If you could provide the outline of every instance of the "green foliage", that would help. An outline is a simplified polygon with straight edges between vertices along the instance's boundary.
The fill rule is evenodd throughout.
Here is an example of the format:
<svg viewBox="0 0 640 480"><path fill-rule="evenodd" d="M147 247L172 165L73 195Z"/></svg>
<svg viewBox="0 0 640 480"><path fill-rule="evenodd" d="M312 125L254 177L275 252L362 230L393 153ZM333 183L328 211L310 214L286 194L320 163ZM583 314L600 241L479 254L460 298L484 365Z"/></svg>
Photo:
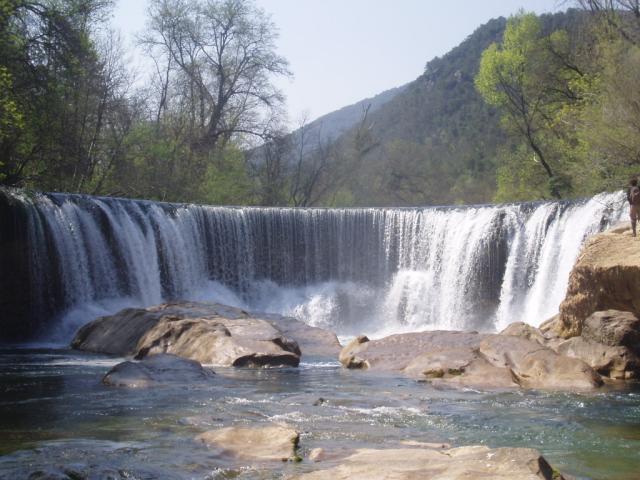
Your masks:
<svg viewBox="0 0 640 480"><path fill-rule="evenodd" d="M331 206L457 204L580 196L622 187L630 175L640 173L640 48L637 21L609 10L604 23L580 10L538 17L524 11L509 19L491 20L445 56L431 60L421 76L376 110L363 109L361 120L331 144L303 127L291 136L278 129L281 95L269 80L273 74L287 75L287 62L274 52L276 33L269 19L248 0L153 0L148 29L142 40L158 68L146 91L135 91L122 61L123 54L115 38L99 28L113 4L108 0L0 0L0 179L2 183L35 188L216 204L322 205ZM220 26L227 25L234 34L225 35ZM255 137L266 142L256 149Z"/></svg>
<svg viewBox="0 0 640 480"><path fill-rule="evenodd" d="M541 28L538 17L533 13L526 14L522 13L510 19L506 27L501 45L493 43L482 53L479 72L475 80L476 86L483 97L489 104L500 107L504 107L514 100L514 95L525 95L525 91L539 87L536 83L532 70L536 67L533 63L540 62L539 54L540 50L539 44ZM532 91L530 95L536 95ZM512 93L512 89L517 91Z"/></svg>
<svg viewBox="0 0 640 480"><path fill-rule="evenodd" d="M200 190L199 196L194 201L207 204L232 205L253 204L253 184L246 166L243 152L230 144L219 161L209 163Z"/></svg>
<svg viewBox="0 0 640 480"><path fill-rule="evenodd" d="M20 111L16 100L13 94L13 81L12 76L6 67L0 66L0 141L4 140L8 137L14 135L24 127L24 117Z"/></svg>
<svg viewBox="0 0 640 480"><path fill-rule="evenodd" d="M483 53L476 85L486 102L499 108L503 118L502 127L519 146L515 149L504 149L499 157L497 201L520 200L558 196L589 195L600 191L624 188L629 177L640 172L640 111L637 107L640 101L635 79L640 78L640 48L618 29L612 32L611 23L602 24L580 11L572 15L580 21L566 23L569 30L561 29L545 33L540 19L532 14L520 14L510 19L501 44L492 45ZM626 34L635 33L627 29Z"/></svg>

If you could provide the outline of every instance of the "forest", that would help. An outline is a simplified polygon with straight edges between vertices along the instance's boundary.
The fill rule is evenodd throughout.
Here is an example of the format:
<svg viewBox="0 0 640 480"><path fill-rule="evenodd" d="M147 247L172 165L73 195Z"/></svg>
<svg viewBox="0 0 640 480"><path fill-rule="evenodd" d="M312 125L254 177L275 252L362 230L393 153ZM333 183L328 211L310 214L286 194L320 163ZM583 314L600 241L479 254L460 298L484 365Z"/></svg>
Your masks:
<svg viewBox="0 0 640 480"><path fill-rule="evenodd" d="M211 204L303 206L412 205L479 203L578 197L625 187L629 176L640 173L640 12L637 0L578 0L565 12L538 16L523 11L507 19L495 19L484 25L448 54L427 62L424 73L374 110L364 106L357 121L337 138L322 135L322 123L301 122L292 133L286 128L285 99L274 85L275 77L290 76L287 60L276 52L277 28L268 15L249 0L151 0L147 21L137 40L155 68L150 72L135 72L125 64L126 52L119 34L106 26L115 4L110 0L0 0L0 184L31 189Z"/></svg>

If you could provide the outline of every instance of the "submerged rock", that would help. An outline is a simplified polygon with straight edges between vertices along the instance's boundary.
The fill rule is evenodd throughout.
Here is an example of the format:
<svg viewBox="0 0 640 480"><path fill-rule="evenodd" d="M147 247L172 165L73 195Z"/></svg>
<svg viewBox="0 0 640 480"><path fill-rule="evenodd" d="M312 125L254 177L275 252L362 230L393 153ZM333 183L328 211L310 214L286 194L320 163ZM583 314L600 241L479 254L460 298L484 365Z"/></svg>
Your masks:
<svg viewBox="0 0 640 480"><path fill-rule="evenodd" d="M295 319L273 315L251 314L240 309L219 304L191 302L175 302L147 308L125 309L113 315L99 318L82 327L77 333L71 344L73 348L93 352L135 357L141 359L151 354L168 353L195 360L202 363L223 366L297 366L302 354L323 355L335 355L340 347L335 334L315 327L311 327ZM305 350L300 349L298 339Z"/></svg>
<svg viewBox="0 0 640 480"><path fill-rule="evenodd" d="M256 461L295 461L299 459L296 455L299 439L299 433L285 425L270 425L263 427L231 427L208 431L197 436L196 440L203 443L221 455L226 455L241 459Z"/></svg>
<svg viewBox="0 0 640 480"><path fill-rule="evenodd" d="M638 239L631 236L630 228L623 226L593 236L586 242L570 275L566 298L561 304L558 319L551 325L554 333L564 338L579 336L582 332L585 321L593 312L611 309L631 312L636 315L640 315L640 243Z"/></svg>
<svg viewBox="0 0 640 480"><path fill-rule="evenodd" d="M561 356L553 350L535 341L514 336L450 331L434 331L393 335L377 340L369 340L365 337L359 337L346 346L340 354L340 361L346 368L360 368L387 371L397 371L416 378L434 383L463 387L488 388L535 388L555 390L589 390L599 387L602 383L600 376L588 365L580 359Z"/></svg>
<svg viewBox="0 0 640 480"><path fill-rule="evenodd" d="M472 446L447 449L415 448L380 449L359 449L335 467L316 471L295 477L299 480L376 480L380 479L409 480L421 478L450 480L477 479L563 480L562 475L555 471L537 450L522 448L500 448L492 449L482 446Z"/></svg>
<svg viewBox="0 0 640 480"><path fill-rule="evenodd" d="M213 371L205 368L195 361L168 354L159 354L150 356L139 362L126 361L114 366L104 377L102 381L105 385L121 387L142 388L174 383L196 383L211 379L214 375Z"/></svg>

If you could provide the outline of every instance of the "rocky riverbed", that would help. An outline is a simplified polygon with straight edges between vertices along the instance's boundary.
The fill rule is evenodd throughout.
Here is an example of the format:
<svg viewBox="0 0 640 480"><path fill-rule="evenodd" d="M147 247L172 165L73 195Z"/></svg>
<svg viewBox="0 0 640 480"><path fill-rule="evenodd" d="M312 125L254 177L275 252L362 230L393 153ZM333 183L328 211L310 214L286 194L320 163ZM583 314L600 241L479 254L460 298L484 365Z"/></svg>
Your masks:
<svg viewBox="0 0 640 480"><path fill-rule="evenodd" d="M640 289L633 240L623 227L589 240L572 273L569 291L558 315L538 329L516 321L501 333L443 331L406 333L375 339L359 336L341 349L335 334L287 317L246 311L225 305L191 302L174 302L141 309L129 309L92 321L78 331L69 350L0 350L0 478L61 479L96 478L285 478L289 479L464 478L584 478L635 479L640 468L640 326L636 299ZM618 263L601 258L611 251L626 252Z"/></svg>

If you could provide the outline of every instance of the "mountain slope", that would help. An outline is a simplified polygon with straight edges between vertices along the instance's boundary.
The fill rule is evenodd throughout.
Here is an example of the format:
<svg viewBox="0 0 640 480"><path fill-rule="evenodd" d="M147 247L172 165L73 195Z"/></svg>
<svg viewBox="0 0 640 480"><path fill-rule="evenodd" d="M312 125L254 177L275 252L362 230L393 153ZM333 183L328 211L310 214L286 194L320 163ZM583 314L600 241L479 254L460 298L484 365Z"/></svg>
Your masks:
<svg viewBox="0 0 640 480"><path fill-rule="evenodd" d="M341 169L346 173L335 198L326 198L328 204L339 205L345 199L344 205L414 205L470 203L483 203L492 201L496 190L496 166L500 155L514 147L500 126L500 117L497 111L487 105L476 90L474 80L478 70L482 52L493 42L500 42L506 25L506 18L493 19L481 26L450 52L427 63L424 73L390 100L368 115L366 125L357 125L336 140L336 157L342 162ZM561 13L541 15L543 28L547 33L563 27L573 36L585 12L573 10Z"/></svg>

